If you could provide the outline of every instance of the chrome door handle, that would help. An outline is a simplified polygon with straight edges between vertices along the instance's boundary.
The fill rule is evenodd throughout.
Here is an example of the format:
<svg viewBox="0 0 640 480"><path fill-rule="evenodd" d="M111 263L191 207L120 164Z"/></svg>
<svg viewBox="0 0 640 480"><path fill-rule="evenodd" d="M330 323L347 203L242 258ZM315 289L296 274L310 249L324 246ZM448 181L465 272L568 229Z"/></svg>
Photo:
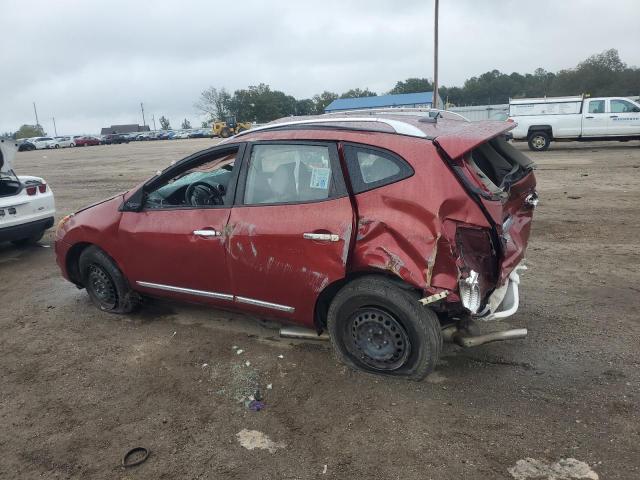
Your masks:
<svg viewBox="0 0 640 480"><path fill-rule="evenodd" d="M206 237L220 236L222 234L221 233L215 230L210 229L207 229L203 230L194 230L193 233L195 235Z"/></svg>
<svg viewBox="0 0 640 480"><path fill-rule="evenodd" d="M587 116L584 118L588 119L592 119L595 117L591 116Z"/></svg>
<svg viewBox="0 0 640 480"><path fill-rule="evenodd" d="M610 118L618 118L618 116L616 115L611 115Z"/></svg>
<svg viewBox="0 0 640 480"><path fill-rule="evenodd" d="M304 233L302 238L309 240L324 241L338 242L340 239L339 235L335 234L313 233Z"/></svg>

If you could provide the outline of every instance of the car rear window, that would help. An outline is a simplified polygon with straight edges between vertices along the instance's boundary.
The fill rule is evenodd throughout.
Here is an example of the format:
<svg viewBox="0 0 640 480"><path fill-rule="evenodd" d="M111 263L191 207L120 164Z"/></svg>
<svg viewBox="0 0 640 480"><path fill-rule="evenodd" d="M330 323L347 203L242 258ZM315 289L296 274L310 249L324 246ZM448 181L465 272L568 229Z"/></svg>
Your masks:
<svg viewBox="0 0 640 480"><path fill-rule="evenodd" d="M485 185L491 191L501 190L506 188L526 175L535 165L528 157L508 143L504 137L500 136L486 142L477 147L466 156L467 161L479 176Z"/></svg>
<svg viewBox="0 0 640 480"><path fill-rule="evenodd" d="M345 145L344 149L350 178L354 193L360 193L390 184L412 176L414 172L411 166L404 160L395 154L388 151L372 147L368 147L356 145Z"/></svg>

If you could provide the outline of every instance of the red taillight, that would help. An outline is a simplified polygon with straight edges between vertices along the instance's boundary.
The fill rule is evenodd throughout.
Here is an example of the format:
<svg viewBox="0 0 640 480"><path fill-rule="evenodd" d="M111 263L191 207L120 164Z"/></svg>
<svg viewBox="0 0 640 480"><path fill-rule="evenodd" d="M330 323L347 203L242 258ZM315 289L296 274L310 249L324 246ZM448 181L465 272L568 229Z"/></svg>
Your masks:
<svg viewBox="0 0 640 480"><path fill-rule="evenodd" d="M37 189L37 187L35 186L30 186L26 188L26 191L29 196L33 196L36 195Z"/></svg>
<svg viewBox="0 0 640 480"><path fill-rule="evenodd" d="M41 193L46 193L47 189L47 186L44 182L43 184L38 185L38 191Z"/></svg>

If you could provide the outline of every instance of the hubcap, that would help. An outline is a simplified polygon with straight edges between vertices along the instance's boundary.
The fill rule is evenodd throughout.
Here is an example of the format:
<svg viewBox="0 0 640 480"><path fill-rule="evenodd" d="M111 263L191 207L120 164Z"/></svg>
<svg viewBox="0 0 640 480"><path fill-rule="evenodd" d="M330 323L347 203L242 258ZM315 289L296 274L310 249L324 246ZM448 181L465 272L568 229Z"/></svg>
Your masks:
<svg viewBox="0 0 640 480"><path fill-rule="evenodd" d="M114 284L110 276L98 265L92 264L89 268L89 274L88 279L89 287L100 302L102 307L106 309L115 308L117 301L117 292Z"/></svg>
<svg viewBox="0 0 640 480"><path fill-rule="evenodd" d="M536 149L540 149L544 147L545 145L545 141L544 137L540 136L537 136L533 138L533 142L534 146Z"/></svg>
<svg viewBox="0 0 640 480"><path fill-rule="evenodd" d="M405 362L410 352L410 344L404 327L390 314L377 308L369 307L357 310L348 321L349 337L347 347L351 354L367 366L377 370L391 371L400 368Z"/></svg>

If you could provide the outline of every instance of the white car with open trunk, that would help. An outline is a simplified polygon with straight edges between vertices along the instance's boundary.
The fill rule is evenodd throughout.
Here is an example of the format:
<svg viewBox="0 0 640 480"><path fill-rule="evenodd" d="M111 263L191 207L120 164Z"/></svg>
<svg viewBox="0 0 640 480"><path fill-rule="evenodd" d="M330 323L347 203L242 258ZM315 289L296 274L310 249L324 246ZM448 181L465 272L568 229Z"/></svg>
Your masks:
<svg viewBox="0 0 640 480"><path fill-rule="evenodd" d="M55 203L53 193L44 179L32 176L17 176L13 169L13 162L17 148L15 140L7 139L0 139L0 242L10 241L16 245L27 245L37 243L42 237L47 229L53 226L55 213Z"/></svg>
<svg viewBox="0 0 640 480"><path fill-rule="evenodd" d="M629 98L619 97L605 97L593 98L581 96L573 97L555 97L511 99L509 105L509 120L518 124L511 132L513 140L527 141L530 149L536 151L545 151L552 141L594 141L611 140L624 141L640 139L640 105Z"/></svg>

